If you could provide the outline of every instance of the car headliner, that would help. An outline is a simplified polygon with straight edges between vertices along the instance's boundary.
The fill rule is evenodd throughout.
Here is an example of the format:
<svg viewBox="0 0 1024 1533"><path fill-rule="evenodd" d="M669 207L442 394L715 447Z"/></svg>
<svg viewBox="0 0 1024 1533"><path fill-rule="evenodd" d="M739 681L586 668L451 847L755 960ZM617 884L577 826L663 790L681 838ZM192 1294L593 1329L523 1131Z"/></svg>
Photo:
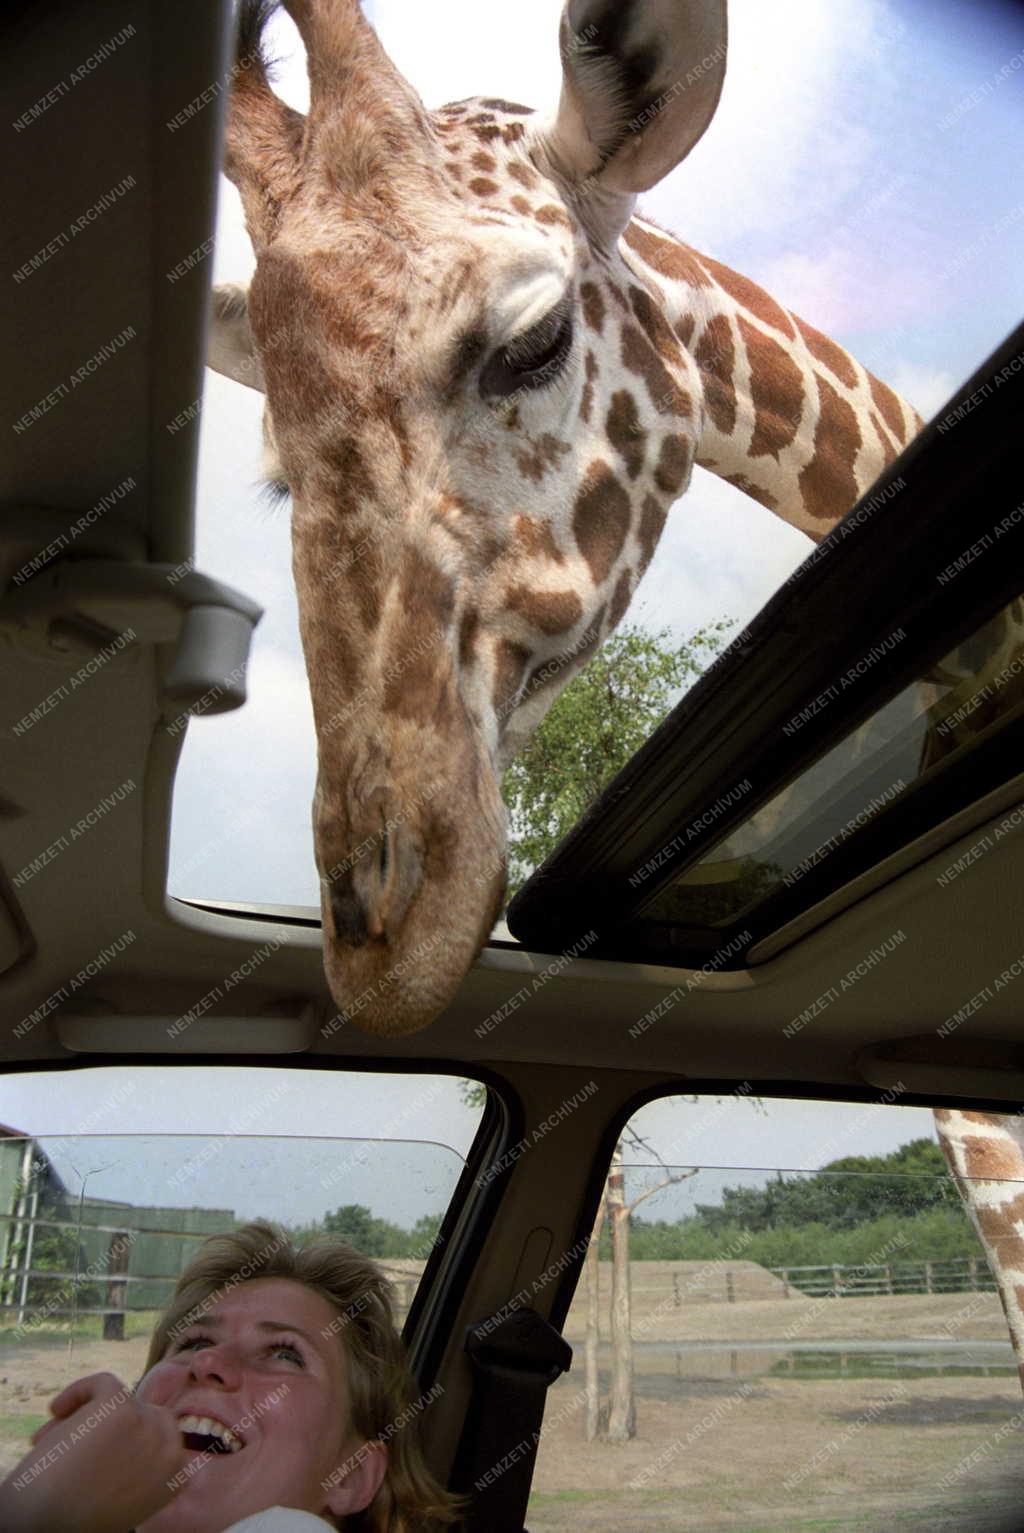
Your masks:
<svg viewBox="0 0 1024 1533"><path fill-rule="evenodd" d="M404 1040L370 1037L352 1023L320 1032L334 1011L323 975L318 913L253 909L244 915L168 897L166 883L172 786L184 734L170 735L160 692L175 646L145 645L103 667L5 754L0 793L0 981L6 1025L0 1034L5 1070L70 1068L115 1062L246 1063L477 1073L499 1086L482 1128L478 1155L493 1154L593 1078L602 1088L504 1176L462 1188L409 1320L419 1378L443 1377L447 1395L425 1429L436 1468L452 1462L473 1385L460 1348L465 1325L493 1311L532 1279L539 1309L559 1324L571 1299L579 1263L545 1286L544 1273L557 1253L582 1250L621 1122L640 1101L663 1090L724 1089L748 1080L758 1092L868 1098L901 1081L904 1100L1015 1102L1024 1097L1024 1069L969 1069L954 1036L930 1062L897 1063L864 1054L889 1040L929 1032L1020 952L1024 837L1009 837L943 889L935 877L1021 796L1021 785L947 825L937 844L891 858L883 881L815 930L749 971L713 973L638 1038L628 1028L686 977L686 971L527 952L498 929L443 1018ZM8 19L6 100L11 121L39 102L121 27L136 33L21 131L5 164L7 269L14 270L125 173L124 143L132 144L137 184L77 241L73 260L53 260L17 289L8 311L8 362L0 381L5 420L18 421L129 325L136 334L90 375L88 387L68 388L34 425L9 433L0 484L5 510L0 540L4 585L48 540L130 474L139 484L130 515L111 510L75 540L75 556L178 564L191 556L199 419L167 429L202 396L209 262L172 283L165 274L213 237L231 5L130 0L127 5L15 4ZM83 662L83 653L46 655L9 622L0 622L4 717L20 719ZM780 1030L898 927L907 934L873 983L839 994L822 1021L783 1041ZM121 805L36 878L12 879L117 785L134 784ZM284 939L219 1005L170 1038L167 1029L271 937ZM1024 1041L1024 1018L1012 985L988 1002L984 1028L1005 1050ZM62 998L59 992L119 933L135 932L128 951ZM166 123L199 97L205 103L174 133Z"/></svg>

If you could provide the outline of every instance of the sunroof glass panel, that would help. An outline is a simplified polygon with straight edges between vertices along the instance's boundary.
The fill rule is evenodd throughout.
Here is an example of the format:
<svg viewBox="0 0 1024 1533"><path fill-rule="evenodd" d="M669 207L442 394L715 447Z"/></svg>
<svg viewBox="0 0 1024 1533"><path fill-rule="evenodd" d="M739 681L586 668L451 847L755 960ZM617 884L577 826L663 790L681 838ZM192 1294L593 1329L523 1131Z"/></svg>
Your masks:
<svg viewBox="0 0 1024 1533"><path fill-rule="evenodd" d="M652 898L638 914L641 919L702 928L731 926L772 894L794 886L923 781L968 756L1010 722L1024 717L1024 599L1018 597L883 707ZM791 719L783 730L796 734L812 715L842 695L838 682Z"/></svg>

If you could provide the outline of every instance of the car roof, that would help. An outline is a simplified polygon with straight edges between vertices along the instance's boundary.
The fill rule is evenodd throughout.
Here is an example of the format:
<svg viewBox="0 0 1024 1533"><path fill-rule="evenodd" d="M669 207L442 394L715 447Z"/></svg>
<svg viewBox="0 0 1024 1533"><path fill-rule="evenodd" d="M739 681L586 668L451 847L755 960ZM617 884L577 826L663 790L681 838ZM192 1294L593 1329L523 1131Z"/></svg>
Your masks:
<svg viewBox="0 0 1024 1533"><path fill-rule="evenodd" d="M650 1080L750 1078L784 1087L862 1091L885 1084L895 1068L863 1060L863 1049L934 1028L957 998L982 987L1015 948L1024 838L1012 839L943 888L936 871L972 847L985 828L976 808L948 820L939 846L899 862L858 901L755 967L707 974L696 993L638 1042L627 1029L680 980L678 966L579 957L553 967L551 953L526 949L499 927L444 1016L423 1033L405 1039L372 1038L352 1023L326 1028L335 1013L322 972L318 911L253 907L244 911L168 897L166 875L174 773L185 735L168 733L166 685L177 616L131 582L121 608L107 585L111 565L187 566L192 557L198 414L203 382L209 280L169 281L168 272L213 241L231 7L130 5L119 33L98 39L93 13L62 14L59 26L25 7L15 27L6 91L11 118L26 118L7 171L33 187L7 231L12 257L39 250L81 209L124 178L124 142L136 146L134 182L65 259L19 286L10 322L13 357L0 382L6 418L19 422L0 469L6 511L0 549L7 591L0 664L6 708L16 720L40 704L95 655L104 612L133 611L150 641L64 699L45 729L27 730L6 754L0 801L4 835L0 952L5 1014L13 1023L0 1043L7 1068L38 1068L132 1056L182 1060L259 1058L371 1068L586 1065ZM887 961L885 988L842 994L830 1009L829 1027L779 1046L779 1029L897 927L907 939ZM918 1068L915 1090L1019 1097L1024 1073L974 1070L951 1050ZM173 1039L166 1030L260 946L271 949L254 975ZM990 1005L985 1027L1006 1044L1022 1042L1024 1022L1010 992ZM121 503L67 540L68 528L128 478L136 485ZM224 610L250 631L259 613L209 571ZM119 789L119 807L95 843L72 832ZM131 934L129 960L96 966L115 935ZM60 873L44 878L18 876L56 846ZM49 544L58 561L19 583L18 575ZM73 560L84 596L54 590ZM987 807L995 817L1020 798L1020 781ZM26 604L25 591L49 581L48 604ZM100 52L103 80L73 74ZM46 101L61 82L60 119ZM90 387L74 384L84 365Z"/></svg>

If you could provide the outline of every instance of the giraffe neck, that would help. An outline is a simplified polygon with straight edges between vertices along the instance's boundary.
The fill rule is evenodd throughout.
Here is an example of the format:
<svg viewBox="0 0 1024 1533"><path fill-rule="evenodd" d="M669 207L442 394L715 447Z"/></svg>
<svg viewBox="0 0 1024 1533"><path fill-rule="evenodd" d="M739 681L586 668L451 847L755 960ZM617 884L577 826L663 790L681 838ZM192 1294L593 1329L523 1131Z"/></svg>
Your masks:
<svg viewBox="0 0 1024 1533"><path fill-rule="evenodd" d="M1024 1382L1024 1129L1020 1117L1005 1117L964 1110L936 1109L934 1115L939 1141L984 1248L994 1276L1010 1333L1022 1386Z"/></svg>
<svg viewBox="0 0 1024 1533"><path fill-rule="evenodd" d="M624 233L621 254L628 267L662 295L663 312L677 338L698 364L702 383L704 420L695 462L737 487L817 542L846 513L922 427L921 416L837 344L784 308L752 281L694 250L645 219L635 218Z"/></svg>

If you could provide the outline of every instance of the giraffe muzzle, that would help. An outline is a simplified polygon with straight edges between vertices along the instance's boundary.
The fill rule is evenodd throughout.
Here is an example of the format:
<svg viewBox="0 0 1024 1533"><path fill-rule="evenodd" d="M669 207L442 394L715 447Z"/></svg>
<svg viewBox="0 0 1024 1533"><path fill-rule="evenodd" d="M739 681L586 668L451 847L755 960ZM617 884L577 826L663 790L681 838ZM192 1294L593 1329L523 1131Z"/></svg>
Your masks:
<svg viewBox="0 0 1024 1533"><path fill-rule="evenodd" d="M368 943L394 942L402 928L408 910L423 881L423 861L416 831L402 825L385 825L375 834L370 851L351 866L344 867L324 882L335 942L358 949Z"/></svg>

